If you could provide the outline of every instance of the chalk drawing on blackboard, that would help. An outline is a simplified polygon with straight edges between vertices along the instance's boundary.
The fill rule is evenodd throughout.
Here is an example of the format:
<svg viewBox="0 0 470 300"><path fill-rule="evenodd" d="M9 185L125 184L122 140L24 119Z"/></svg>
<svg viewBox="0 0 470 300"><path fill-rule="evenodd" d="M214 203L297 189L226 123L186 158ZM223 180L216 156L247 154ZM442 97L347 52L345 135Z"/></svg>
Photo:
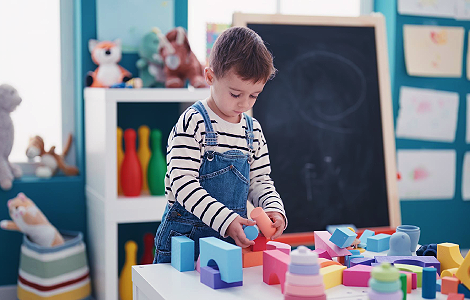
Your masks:
<svg viewBox="0 0 470 300"><path fill-rule="evenodd" d="M363 71L354 63L350 60L340 55L334 53L323 51L311 51L295 59L286 73L286 78L290 81L288 85L291 96L289 99L293 101L296 108L303 119L309 123L320 128L342 133L350 133L354 132L353 128L338 127L325 122L338 121L355 112L364 102L367 88L366 81ZM340 88L348 85L348 89Z"/></svg>

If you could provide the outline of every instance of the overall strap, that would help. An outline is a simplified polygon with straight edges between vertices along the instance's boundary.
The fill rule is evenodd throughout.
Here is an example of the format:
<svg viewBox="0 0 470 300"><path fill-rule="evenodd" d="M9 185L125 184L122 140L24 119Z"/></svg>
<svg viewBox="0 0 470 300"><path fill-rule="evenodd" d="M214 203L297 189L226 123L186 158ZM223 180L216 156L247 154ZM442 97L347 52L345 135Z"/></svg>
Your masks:
<svg viewBox="0 0 470 300"><path fill-rule="evenodd" d="M247 128L245 133L246 135L248 146L251 153L253 150L253 142L254 138L253 129L253 120L251 117L244 113L244 115L246 122Z"/></svg>
<svg viewBox="0 0 470 300"><path fill-rule="evenodd" d="M205 145L210 146L216 146L217 144L217 134L213 129L211 122L211 120L207 112L207 111L201 101L199 101L192 105L192 107L202 115L204 120L206 134L205 135Z"/></svg>

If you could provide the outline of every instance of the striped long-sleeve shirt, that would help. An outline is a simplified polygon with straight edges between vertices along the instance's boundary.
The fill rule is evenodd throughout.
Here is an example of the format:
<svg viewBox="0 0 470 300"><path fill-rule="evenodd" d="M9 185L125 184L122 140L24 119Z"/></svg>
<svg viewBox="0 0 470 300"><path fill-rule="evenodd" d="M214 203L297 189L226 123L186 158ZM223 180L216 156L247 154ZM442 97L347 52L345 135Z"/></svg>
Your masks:
<svg viewBox="0 0 470 300"><path fill-rule="evenodd" d="M205 128L203 116L190 106L180 117L169 136L167 148L167 172L165 180L166 196L171 206L177 200L184 208L192 213L208 225L225 237L227 227L238 215L210 196L206 190L202 188L199 182L199 171L205 150L203 144L205 133ZM250 165L250 183L248 199L255 207L262 207L266 212L273 211L281 213L287 221L282 200L276 191L270 175L271 171L267 144L259 122L253 119L253 128L254 138L253 145L254 151ZM224 120L214 113L208 106L206 99L203 103L209 115L214 130L218 137L218 146L210 149L221 153L230 150L240 150L246 154L250 153L245 135L246 122L243 117L239 123L231 123Z"/></svg>

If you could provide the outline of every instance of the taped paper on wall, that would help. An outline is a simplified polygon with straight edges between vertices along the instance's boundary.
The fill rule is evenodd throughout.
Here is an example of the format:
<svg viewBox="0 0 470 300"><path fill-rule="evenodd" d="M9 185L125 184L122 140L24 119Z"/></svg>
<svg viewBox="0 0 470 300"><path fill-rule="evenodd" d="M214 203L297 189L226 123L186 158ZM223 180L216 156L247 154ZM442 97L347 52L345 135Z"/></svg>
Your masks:
<svg viewBox="0 0 470 300"><path fill-rule="evenodd" d="M467 110L466 127L466 142L469 143L470 143L470 94L467 94Z"/></svg>
<svg viewBox="0 0 470 300"><path fill-rule="evenodd" d="M456 10L455 8L456 13L455 18L458 20L470 20L470 0L456 0Z"/></svg>
<svg viewBox="0 0 470 300"><path fill-rule="evenodd" d="M406 87L401 87L400 91L399 106L399 114L397 120L396 136L401 138L447 142L454 142L455 136L457 125L459 98L459 94L455 92L449 92L425 89Z"/></svg>
<svg viewBox="0 0 470 300"><path fill-rule="evenodd" d="M464 156L463 164L462 177L462 199L465 201L470 201L470 152L466 152Z"/></svg>
<svg viewBox="0 0 470 300"><path fill-rule="evenodd" d="M462 72L463 44L465 31L463 27L424 26L419 25L404 25L403 30L405 57L407 71L410 76L441 77L462 77Z"/></svg>
<svg viewBox="0 0 470 300"><path fill-rule="evenodd" d="M398 0L398 10L399 14L405 15L428 16L436 17L453 18L455 15L455 10L456 0Z"/></svg>
<svg viewBox="0 0 470 300"><path fill-rule="evenodd" d="M397 158L398 164L398 170L401 175L401 179L398 182L399 196L401 200L415 200L424 199L428 200L441 199L453 199L455 190L456 154L455 150L398 150Z"/></svg>

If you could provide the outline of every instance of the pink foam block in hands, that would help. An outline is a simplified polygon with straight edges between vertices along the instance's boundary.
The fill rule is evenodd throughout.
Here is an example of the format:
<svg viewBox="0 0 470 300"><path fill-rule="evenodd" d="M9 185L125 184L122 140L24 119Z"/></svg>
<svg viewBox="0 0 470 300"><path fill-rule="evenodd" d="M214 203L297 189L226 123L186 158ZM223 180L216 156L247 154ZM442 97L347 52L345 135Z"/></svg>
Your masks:
<svg viewBox="0 0 470 300"><path fill-rule="evenodd" d="M271 220L264 211L261 207L256 207L258 208L253 209L250 215L251 218L256 221L256 224L265 237L269 239L273 236L276 230L272 225L273 224Z"/></svg>

